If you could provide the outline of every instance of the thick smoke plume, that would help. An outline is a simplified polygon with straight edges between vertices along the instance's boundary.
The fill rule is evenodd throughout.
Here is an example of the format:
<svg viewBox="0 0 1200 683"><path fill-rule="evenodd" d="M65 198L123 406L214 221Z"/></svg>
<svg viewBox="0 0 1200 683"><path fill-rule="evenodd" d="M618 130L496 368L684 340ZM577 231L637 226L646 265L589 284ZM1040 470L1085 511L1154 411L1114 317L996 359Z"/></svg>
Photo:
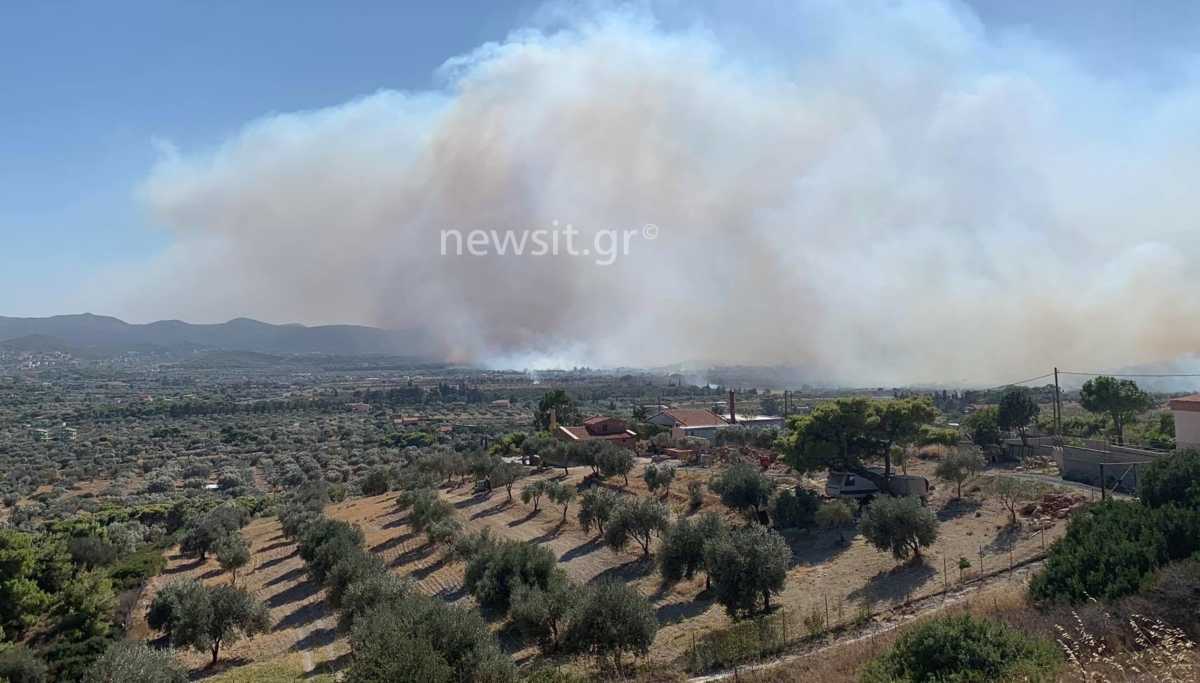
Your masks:
<svg viewBox="0 0 1200 683"><path fill-rule="evenodd" d="M532 359L599 365L650 365L680 361L801 365L823 379L874 385L930 380L1003 381L1039 373L1053 364L1106 368L1172 358L1200 349L1198 138L1200 82L1189 72L1154 87L1095 73L1029 35L992 33L961 7L935 2L815 4L772 18L769 40L704 22L666 27L647 11L609 8L555 15L555 27L522 31L447 62L436 89L425 92L382 91L332 108L270 116L251 123L215 150L170 152L147 178L141 193L154 218L174 231L177 243L137 283L134 317L258 318L425 328L450 359L513 364ZM633 239L628 253L606 267L582 257L441 256L441 230L547 229L556 222L575 225L587 244L596 230L660 227L657 240Z"/></svg>

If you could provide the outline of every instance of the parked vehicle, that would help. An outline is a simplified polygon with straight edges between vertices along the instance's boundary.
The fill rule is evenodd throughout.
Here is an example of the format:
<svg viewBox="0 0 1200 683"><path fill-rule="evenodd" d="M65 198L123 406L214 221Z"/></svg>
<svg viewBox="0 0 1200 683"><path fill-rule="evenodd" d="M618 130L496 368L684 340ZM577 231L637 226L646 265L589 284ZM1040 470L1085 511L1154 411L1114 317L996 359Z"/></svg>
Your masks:
<svg viewBox="0 0 1200 683"><path fill-rule="evenodd" d="M871 479L854 473L831 471L827 477L825 492L828 497L854 499L865 502L880 494L880 489ZM899 496L917 496L924 502L928 500L929 493L933 488L927 478L921 476L892 474L890 481L891 494ZM882 477L884 473L882 468L868 468Z"/></svg>

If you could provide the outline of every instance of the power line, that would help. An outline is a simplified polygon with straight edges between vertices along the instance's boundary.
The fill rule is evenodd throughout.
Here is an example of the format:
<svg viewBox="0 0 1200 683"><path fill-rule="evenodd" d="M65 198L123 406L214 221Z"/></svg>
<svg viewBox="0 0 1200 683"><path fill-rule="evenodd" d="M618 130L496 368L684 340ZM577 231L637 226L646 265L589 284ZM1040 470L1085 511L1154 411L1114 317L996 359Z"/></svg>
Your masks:
<svg viewBox="0 0 1200 683"><path fill-rule="evenodd" d="M1030 378L1013 382L1009 382L984 389L981 391L989 391L1017 385L1025 384L1039 380L1049 378L1054 376L1054 372L1050 372L1045 374Z"/></svg>
<svg viewBox="0 0 1200 683"><path fill-rule="evenodd" d="M1073 371L1059 370L1060 374L1084 376L1104 376L1134 378L1159 378L1182 377L1200 377L1200 373L1113 373L1093 372Z"/></svg>

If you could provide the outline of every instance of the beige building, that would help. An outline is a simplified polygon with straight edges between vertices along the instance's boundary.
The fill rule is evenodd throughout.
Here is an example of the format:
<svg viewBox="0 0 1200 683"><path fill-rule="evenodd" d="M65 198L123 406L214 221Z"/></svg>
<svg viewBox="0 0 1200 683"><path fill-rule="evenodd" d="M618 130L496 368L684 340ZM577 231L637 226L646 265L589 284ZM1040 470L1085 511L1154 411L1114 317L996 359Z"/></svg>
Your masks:
<svg viewBox="0 0 1200 683"><path fill-rule="evenodd" d="M1169 405L1174 415L1177 447L1181 449L1188 448L1200 448L1200 394L1170 400Z"/></svg>

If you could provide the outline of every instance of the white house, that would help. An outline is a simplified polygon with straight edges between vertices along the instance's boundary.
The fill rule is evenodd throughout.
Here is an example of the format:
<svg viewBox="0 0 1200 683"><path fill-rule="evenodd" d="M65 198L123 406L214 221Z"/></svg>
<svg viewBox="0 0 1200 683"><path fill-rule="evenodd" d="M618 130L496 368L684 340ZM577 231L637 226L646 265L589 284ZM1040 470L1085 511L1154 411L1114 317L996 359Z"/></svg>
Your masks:
<svg viewBox="0 0 1200 683"><path fill-rule="evenodd" d="M1170 400L1169 406L1174 415L1177 447L1181 449L1188 448L1200 448L1200 394Z"/></svg>

